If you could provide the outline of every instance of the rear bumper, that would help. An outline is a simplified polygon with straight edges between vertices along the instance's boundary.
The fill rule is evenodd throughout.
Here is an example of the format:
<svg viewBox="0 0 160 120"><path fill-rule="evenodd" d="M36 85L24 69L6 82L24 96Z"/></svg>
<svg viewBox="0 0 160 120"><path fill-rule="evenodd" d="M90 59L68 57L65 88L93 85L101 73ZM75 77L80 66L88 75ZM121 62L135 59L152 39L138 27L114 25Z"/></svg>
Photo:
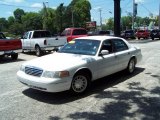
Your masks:
<svg viewBox="0 0 160 120"><path fill-rule="evenodd" d="M22 49L18 49L16 50L12 50L4 51L0 51L0 55L9 55L22 52Z"/></svg>
<svg viewBox="0 0 160 120"><path fill-rule="evenodd" d="M56 50L63 46L62 44L62 46L58 46L46 47L41 48L42 50L47 51L51 51Z"/></svg>

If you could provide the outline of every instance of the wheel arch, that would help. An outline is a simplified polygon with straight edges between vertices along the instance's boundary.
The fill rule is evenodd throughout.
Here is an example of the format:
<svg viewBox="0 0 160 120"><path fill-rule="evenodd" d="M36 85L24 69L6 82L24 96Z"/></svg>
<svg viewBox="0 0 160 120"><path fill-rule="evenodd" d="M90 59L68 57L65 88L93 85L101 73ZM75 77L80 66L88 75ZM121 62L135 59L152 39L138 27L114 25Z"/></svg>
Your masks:
<svg viewBox="0 0 160 120"><path fill-rule="evenodd" d="M73 76L73 79L77 74L82 73L87 74L89 77L91 81L92 79L92 73L90 69L88 68L81 68L77 70L76 71Z"/></svg>
<svg viewBox="0 0 160 120"><path fill-rule="evenodd" d="M36 43L35 45L35 49L37 47L40 47L39 44Z"/></svg>
<svg viewBox="0 0 160 120"><path fill-rule="evenodd" d="M135 55L134 55L130 58L129 62L132 58L133 59L135 60L135 64L137 64L137 59Z"/></svg>

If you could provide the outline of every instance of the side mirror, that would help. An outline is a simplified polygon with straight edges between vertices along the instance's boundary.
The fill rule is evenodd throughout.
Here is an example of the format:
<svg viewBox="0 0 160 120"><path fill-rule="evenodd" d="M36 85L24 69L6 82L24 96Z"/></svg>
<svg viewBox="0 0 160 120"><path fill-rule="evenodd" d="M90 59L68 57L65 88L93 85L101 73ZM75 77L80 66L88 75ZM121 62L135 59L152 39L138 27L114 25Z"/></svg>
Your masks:
<svg viewBox="0 0 160 120"><path fill-rule="evenodd" d="M110 54L109 53L109 51L107 50L102 50L99 55L102 56Z"/></svg>

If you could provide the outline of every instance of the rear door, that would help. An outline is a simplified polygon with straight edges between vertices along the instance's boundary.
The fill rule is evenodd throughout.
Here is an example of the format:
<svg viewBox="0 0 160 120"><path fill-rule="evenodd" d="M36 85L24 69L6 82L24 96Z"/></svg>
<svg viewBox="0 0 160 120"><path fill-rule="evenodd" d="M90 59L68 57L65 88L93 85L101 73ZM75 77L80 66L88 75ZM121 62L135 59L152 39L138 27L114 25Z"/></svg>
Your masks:
<svg viewBox="0 0 160 120"><path fill-rule="evenodd" d="M123 70L123 69L127 68L127 66L131 56L131 53L128 46L127 45L122 39L117 39L119 38L115 39L112 41L114 46L115 54L116 61L117 71Z"/></svg>

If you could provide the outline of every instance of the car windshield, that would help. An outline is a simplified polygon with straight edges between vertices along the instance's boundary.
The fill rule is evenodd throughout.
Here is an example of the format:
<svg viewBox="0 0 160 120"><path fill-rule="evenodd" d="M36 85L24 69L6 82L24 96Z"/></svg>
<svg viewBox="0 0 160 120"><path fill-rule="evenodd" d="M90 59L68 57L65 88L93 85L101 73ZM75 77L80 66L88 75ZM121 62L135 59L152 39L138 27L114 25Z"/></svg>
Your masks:
<svg viewBox="0 0 160 120"><path fill-rule="evenodd" d="M86 55L94 55L96 54L100 44L100 41L96 40L84 39L75 39L77 40L73 40L71 41L60 49L58 52L63 53L79 54Z"/></svg>

